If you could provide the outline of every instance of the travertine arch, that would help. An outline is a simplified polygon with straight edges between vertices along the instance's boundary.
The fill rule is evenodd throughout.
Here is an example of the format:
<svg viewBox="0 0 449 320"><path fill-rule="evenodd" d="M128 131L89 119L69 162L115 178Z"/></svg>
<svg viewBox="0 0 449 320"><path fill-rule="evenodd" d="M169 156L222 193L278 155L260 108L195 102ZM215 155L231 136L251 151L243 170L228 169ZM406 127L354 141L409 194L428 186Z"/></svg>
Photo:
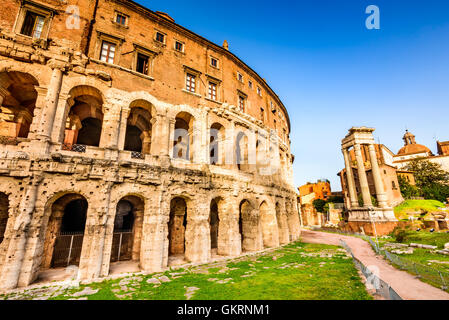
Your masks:
<svg viewBox="0 0 449 320"><path fill-rule="evenodd" d="M66 207L68 204L75 200L85 200L87 203L87 199L80 194L76 193L63 192L58 197L53 197L52 201L49 201L45 209L45 213L47 222L45 225L45 234L42 258L42 261L39 268L43 269L50 268L53 256L53 251L57 235L60 230L61 226L62 219L64 215ZM84 225L85 223L85 230L87 226L87 220L88 210L86 207L86 214Z"/></svg>
<svg viewBox="0 0 449 320"><path fill-rule="evenodd" d="M125 106L132 106L134 102L139 101L145 101L145 103L149 105L151 110L151 114L153 117L157 114L165 114L168 109L171 109L171 105L160 101L153 96L150 93L143 91L127 92L123 91L125 92L120 92L120 95L122 95L122 104Z"/></svg>
<svg viewBox="0 0 449 320"><path fill-rule="evenodd" d="M42 72L42 68L47 68L39 65L39 68L30 68L30 64L23 62L15 60L16 61L10 61L6 60L4 61L0 61L0 73L7 72L18 72L25 73L29 74L35 78L37 82L41 84L48 83L51 72L46 72ZM49 71L52 69L48 68Z"/></svg>
<svg viewBox="0 0 449 320"><path fill-rule="evenodd" d="M88 76L73 76L69 77L64 77L61 88L61 92L62 96L66 96L69 97L71 91L75 88L81 86L91 87L96 89L97 91L101 93L102 99L104 101L106 101L106 96L109 90L111 90L109 86L102 81L94 77Z"/></svg>
<svg viewBox="0 0 449 320"><path fill-rule="evenodd" d="M242 242L242 252L247 251L255 251L259 250L263 248L262 232L261 227L258 206L255 205L255 201L253 201L243 198L239 203L239 226Z"/></svg>
<svg viewBox="0 0 449 320"><path fill-rule="evenodd" d="M27 72L13 71L0 72L0 106L3 110L0 113L0 130L4 136L27 138L31 130L31 126L35 116L35 110L37 105L38 93L36 89L39 85L38 80L31 74Z"/></svg>
<svg viewBox="0 0 449 320"><path fill-rule="evenodd" d="M118 206L121 201L128 201L132 206L133 221L132 232L132 237L128 241L131 248L131 260L140 262L141 252L142 231L143 223L145 208L145 197L141 195L137 194L127 194L114 202L116 206L111 206L111 208L114 212L114 218L110 220L112 220L112 232L114 232L114 225L117 214ZM109 244L108 248L111 250L111 246Z"/></svg>

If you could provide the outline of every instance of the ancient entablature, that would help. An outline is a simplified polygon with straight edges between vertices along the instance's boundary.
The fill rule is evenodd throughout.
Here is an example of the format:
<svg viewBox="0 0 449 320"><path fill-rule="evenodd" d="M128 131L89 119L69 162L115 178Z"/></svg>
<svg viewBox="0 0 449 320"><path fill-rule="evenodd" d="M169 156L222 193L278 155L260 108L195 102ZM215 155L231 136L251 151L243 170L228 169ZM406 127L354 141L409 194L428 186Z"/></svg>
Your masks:
<svg viewBox="0 0 449 320"><path fill-rule="evenodd" d="M113 264L122 261L134 262L137 269L147 272L160 271L170 265L187 261L205 263L217 255L230 256L287 243L299 237L299 220L292 178L292 156L290 150L290 125L287 111L278 97L260 76L230 52L181 27L162 14L158 14L129 1L99 1L95 9L89 1L22 1L4 0L0 15L0 288L6 289L29 285L50 269L76 266L77 279L86 280L107 276ZM75 19L67 8L75 3L80 20Z"/></svg>

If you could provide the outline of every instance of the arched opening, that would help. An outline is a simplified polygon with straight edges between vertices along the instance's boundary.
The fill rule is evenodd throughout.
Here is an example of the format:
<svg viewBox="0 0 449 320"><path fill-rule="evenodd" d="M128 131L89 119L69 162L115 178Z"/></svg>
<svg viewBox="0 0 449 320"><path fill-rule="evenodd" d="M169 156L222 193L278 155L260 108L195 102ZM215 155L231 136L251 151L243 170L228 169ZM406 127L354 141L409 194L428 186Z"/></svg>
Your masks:
<svg viewBox="0 0 449 320"><path fill-rule="evenodd" d="M78 194L67 194L55 201L50 208L51 214L47 225L42 266L43 269L65 267L72 265L78 266L80 261L82 247L85 229L88 204L85 198Z"/></svg>
<svg viewBox="0 0 449 320"><path fill-rule="evenodd" d="M110 262L125 261L131 261L138 262L140 259L140 253L142 230L144 207L144 201L139 197L133 195L124 197L117 203L114 225Z"/></svg>
<svg viewBox="0 0 449 320"><path fill-rule="evenodd" d="M271 211L267 202L263 201L259 207L260 217L260 221L262 229L263 246L267 248L272 247L278 246L279 242L277 229L277 225L275 213Z"/></svg>
<svg viewBox="0 0 449 320"><path fill-rule="evenodd" d="M224 164L225 156L224 157L225 151L224 145L225 137L225 128L219 123L214 123L210 129L210 137L209 141L210 145L209 149L210 151L209 158L210 156L210 164L217 165Z"/></svg>
<svg viewBox="0 0 449 320"><path fill-rule="evenodd" d="M242 252L251 251L257 251L260 247L260 240L259 231L260 233L259 224L259 219L253 206L248 200L242 200L239 206L239 230L241 237L241 242Z"/></svg>
<svg viewBox="0 0 449 320"><path fill-rule="evenodd" d="M211 249L213 250L218 248L219 226L219 209L218 204L220 200L221 199L214 199L211 201L210 208L210 212L209 219L210 229Z"/></svg>
<svg viewBox="0 0 449 320"><path fill-rule="evenodd" d="M8 215L9 205L8 197L5 193L0 193L0 244L2 243L4 238L9 214Z"/></svg>
<svg viewBox="0 0 449 320"><path fill-rule="evenodd" d="M81 147L73 147L74 145L83 146L99 146L102 131L103 115L103 100L101 92L98 89L88 86L81 85L74 88L69 92L70 98L68 102L71 106L66 119L64 142L64 149L78 151L85 151L85 149Z"/></svg>
<svg viewBox="0 0 449 320"><path fill-rule="evenodd" d="M151 150L152 128L152 115L154 112L154 107L148 102L144 100L136 100L130 104L131 110L127 122L124 150L132 151L132 157L137 158L144 158L144 154L150 154Z"/></svg>
<svg viewBox="0 0 449 320"><path fill-rule="evenodd" d="M244 171L248 170L248 137L243 132L239 132L237 135L236 142L236 160L238 169Z"/></svg>
<svg viewBox="0 0 449 320"><path fill-rule="evenodd" d="M185 245L186 247L185 235L187 224L187 203L185 199L180 197L176 197L171 200L170 205L170 215L168 225L169 254L169 264L176 264L184 261L185 255Z"/></svg>
<svg viewBox="0 0 449 320"><path fill-rule="evenodd" d="M35 106L38 94L35 87L39 85L36 79L28 73L18 72L0 72L0 143L11 144L17 144L17 138L27 138L29 133L31 124L33 120Z"/></svg>
<svg viewBox="0 0 449 320"><path fill-rule="evenodd" d="M173 150L173 157L175 158L189 160L193 160L193 145L194 141L193 134L193 127L194 117L188 113L184 112L180 112L175 118L175 126Z"/></svg>

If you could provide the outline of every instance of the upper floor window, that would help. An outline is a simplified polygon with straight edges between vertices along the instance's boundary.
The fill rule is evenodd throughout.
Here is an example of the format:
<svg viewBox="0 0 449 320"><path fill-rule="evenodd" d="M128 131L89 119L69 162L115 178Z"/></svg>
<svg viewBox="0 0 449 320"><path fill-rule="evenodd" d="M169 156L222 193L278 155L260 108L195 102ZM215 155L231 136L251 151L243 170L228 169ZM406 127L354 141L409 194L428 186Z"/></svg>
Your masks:
<svg viewBox="0 0 449 320"><path fill-rule="evenodd" d="M218 59L211 57L210 63L211 65L212 66L216 68L218 68Z"/></svg>
<svg viewBox="0 0 449 320"><path fill-rule="evenodd" d="M139 53L138 53L137 57L136 70L137 72L148 75L150 57L146 55Z"/></svg>
<svg viewBox="0 0 449 320"><path fill-rule="evenodd" d="M31 11L27 11L23 25L22 24L21 34L35 38L40 38L42 33L45 21L45 16L36 13Z"/></svg>
<svg viewBox="0 0 449 320"><path fill-rule="evenodd" d="M238 72L237 75L237 79L242 82L243 82L243 75L242 74Z"/></svg>
<svg viewBox="0 0 449 320"><path fill-rule="evenodd" d="M257 93L260 97L261 95L261 91L260 87L257 87Z"/></svg>
<svg viewBox="0 0 449 320"><path fill-rule="evenodd" d="M187 73L186 76L186 90L191 92L195 92L196 90L196 76L190 73Z"/></svg>
<svg viewBox="0 0 449 320"><path fill-rule="evenodd" d="M127 24L127 17L125 15L118 13L116 15L116 20L115 18L116 23L120 24L121 25L126 26Z"/></svg>
<svg viewBox="0 0 449 320"><path fill-rule="evenodd" d="M252 81L249 81L248 83L249 89L252 89L253 88L253 84Z"/></svg>
<svg viewBox="0 0 449 320"><path fill-rule="evenodd" d="M209 82L209 98L213 100L217 100L217 84L213 82Z"/></svg>
<svg viewBox="0 0 449 320"><path fill-rule="evenodd" d="M241 95L240 94L238 98L238 102L239 110L242 112L244 112L245 106L245 97L244 97Z"/></svg>
<svg viewBox="0 0 449 320"><path fill-rule="evenodd" d="M179 41L175 41L175 50L180 52L184 52L184 45L183 43Z"/></svg>
<svg viewBox="0 0 449 320"><path fill-rule="evenodd" d="M164 34L160 32L156 32L156 41L163 43L165 43L165 36Z"/></svg>
<svg viewBox="0 0 449 320"><path fill-rule="evenodd" d="M109 63L114 63L114 61L116 46L115 44L107 41L103 41L102 44L100 58L100 60Z"/></svg>
<svg viewBox="0 0 449 320"><path fill-rule="evenodd" d="M265 120L265 115L264 108L261 107L260 110L260 120L264 122Z"/></svg>

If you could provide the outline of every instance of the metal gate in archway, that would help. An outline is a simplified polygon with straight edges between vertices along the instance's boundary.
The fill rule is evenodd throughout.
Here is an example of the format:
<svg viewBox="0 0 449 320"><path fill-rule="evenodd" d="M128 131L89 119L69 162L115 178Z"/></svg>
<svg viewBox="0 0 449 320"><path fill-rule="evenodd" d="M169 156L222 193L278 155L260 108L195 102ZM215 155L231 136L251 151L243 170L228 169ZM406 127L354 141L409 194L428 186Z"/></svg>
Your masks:
<svg viewBox="0 0 449 320"><path fill-rule="evenodd" d="M113 238L111 252L111 262L130 260L132 260L133 231L127 230L126 231L116 232L113 233Z"/></svg>
<svg viewBox="0 0 449 320"><path fill-rule="evenodd" d="M79 265L82 247L84 235L84 232L61 232L56 238L54 246L52 261L52 267L65 267L71 265Z"/></svg>

